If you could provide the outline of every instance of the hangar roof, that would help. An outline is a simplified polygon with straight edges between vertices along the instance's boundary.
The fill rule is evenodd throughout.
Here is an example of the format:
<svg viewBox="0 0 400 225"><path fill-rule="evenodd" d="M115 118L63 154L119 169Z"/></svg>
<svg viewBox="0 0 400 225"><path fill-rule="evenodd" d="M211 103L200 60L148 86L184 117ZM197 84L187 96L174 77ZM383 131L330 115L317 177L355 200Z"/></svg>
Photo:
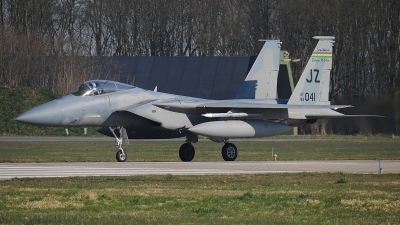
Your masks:
<svg viewBox="0 0 400 225"><path fill-rule="evenodd" d="M122 67L119 72L120 76L120 82L129 83L141 88L152 90L157 86L157 91L174 94L211 99L234 99L239 89L257 56L240 57L142 57L136 56L134 57L122 56L120 57L113 57L112 60L116 60ZM282 79L283 76L287 77L287 70L283 69L281 64L280 68L285 74L278 73L278 96L286 97L288 89L283 87L288 86L286 79ZM288 91L291 93L290 86Z"/></svg>

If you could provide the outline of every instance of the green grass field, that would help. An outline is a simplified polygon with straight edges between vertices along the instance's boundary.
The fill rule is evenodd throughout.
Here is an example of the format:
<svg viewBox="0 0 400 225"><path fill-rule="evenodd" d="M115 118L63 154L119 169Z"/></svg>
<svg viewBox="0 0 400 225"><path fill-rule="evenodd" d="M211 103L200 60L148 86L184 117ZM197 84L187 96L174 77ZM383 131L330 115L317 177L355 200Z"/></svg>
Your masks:
<svg viewBox="0 0 400 225"><path fill-rule="evenodd" d="M297 174L230 175L212 176L171 176L93 177L26 179L0 180L0 224L400 224L400 174L367 175L337 174L326 173L320 174L301 173Z"/></svg>
<svg viewBox="0 0 400 225"><path fill-rule="evenodd" d="M221 175L209 176L172 176L85 177L0 180L0 224L400 224L400 174L381 174L302 173L296 174ZM277 136L285 139L273 139L249 141L232 141L239 148L239 156L236 160L271 160L271 150L273 146L279 160L385 159L400 159L400 139L382 136L357 136L299 137L301 140ZM43 162L106 161L115 162L116 148L113 141L85 141L71 142L0 142L0 162ZM128 161L179 161L178 149L184 140L172 141L131 141L131 145L124 147L128 154ZM223 145L206 140L202 140L194 145L197 151L194 161L223 161L219 150Z"/></svg>
<svg viewBox="0 0 400 225"><path fill-rule="evenodd" d="M394 159L400 159L400 139L382 136L360 136L352 137L344 136L342 137L338 136L325 138L309 136L314 138L300 139L267 139L260 141L253 141L231 140L238 148L239 152L237 160L244 161L260 161L271 160L271 151L274 147L274 153L278 154L278 160L359 160L366 159L370 160L381 159L385 160ZM74 162L78 161L82 162L103 162L107 161L114 162L117 149L113 141L83 142L0 142L0 162ZM123 146L128 155L128 161L180 161L178 154L178 150L184 139L179 140L167 141L137 141L133 140L129 146ZM222 144L212 142L208 140L201 140L195 144L196 154L194 161L222 161L221 152Z"/></svg>

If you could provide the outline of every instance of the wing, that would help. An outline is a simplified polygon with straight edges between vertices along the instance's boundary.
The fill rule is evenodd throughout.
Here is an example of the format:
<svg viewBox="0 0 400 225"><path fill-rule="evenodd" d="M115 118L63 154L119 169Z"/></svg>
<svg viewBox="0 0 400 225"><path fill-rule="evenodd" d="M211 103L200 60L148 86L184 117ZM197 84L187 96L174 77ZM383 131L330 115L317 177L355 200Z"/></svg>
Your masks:
<svg viewBox="0 0 400 225"><path fill-rule="evenodd" d="M281 104L282 101L263 99L245 99L223 100L192 100L188 101L175 99L173 100L169 100L153 103L153 105L164 109L178 112L196 114L200 114L205 117L237 117L241 118L248 117L263 117L263 119L287 119L291 118L295 119L320 118L332 118L343 117L345 115L335 111L343 108L353 107L349 105L309 105L305 106L303 105Z"/></svg>
<svg viewBox="0 0 400 225"><path fill-rule="evenodd" d="M276 100L269 100L265 99L261 100L257 99L242 99L222 100L218 100L188 101L175 99L173 100L169 100L153 103L153 105L166 109L182 111L182 110L197 109L201 108L204 109L253 109L285 109L294 108L292 109L301 108L305 108L305 105L292 105L284 104ZM313 109L338 109L352 107L351 105L311 105L306 108Z"/></svg>
<svg viewBox="0 0 400 225"><path fill-rule="evenodd" d="M222 100L210 100L191 98L183 98L181 99L175 99L147 101L133 106L125 110L128 112L152 122L166 129L180 129L184 127L190 127L196 124L208 121L211 118L252 118L272 120L293 119L316 119L348 117L355 117L358 115L345 115L336 111L342 108L353 107L349 105L304 105L282 104L282 101L267 99L244 99Z"/></svg>

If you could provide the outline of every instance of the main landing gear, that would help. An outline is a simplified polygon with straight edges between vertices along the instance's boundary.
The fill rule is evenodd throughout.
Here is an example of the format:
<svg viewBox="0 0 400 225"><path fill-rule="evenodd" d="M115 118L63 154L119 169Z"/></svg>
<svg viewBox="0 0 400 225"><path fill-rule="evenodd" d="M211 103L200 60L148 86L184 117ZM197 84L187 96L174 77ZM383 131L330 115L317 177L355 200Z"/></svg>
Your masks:
<svg viewBox="0 0 400 225"><path fill-rule="evenodd" d="M198 136L195 134L189 132L187 133L186 134L186 140L184 144L180 147L179 152L179 156L182 162L188 162L192 161L195 155L195 149L192 144L193 143L197 143L198 141Z"/></svg>
<svg viewBox="0 0 400 225"><path fill-rule="evenodd" d="M231 143L225 143L225 144L222 149L221 154L222 152L222 156L225 161L235 161L237 157L238 153L238 151L235 145Z"/></svg>
<svg viewBox="0 0 400 225"><path fill-rule="evenodd" d="M122 143L125 142L123 143L127 145L129 144L129 140L126 131L126 129L122 127L119 127L115 128L109 127L110 130L114 136L116 140L116 146L118 146L118 150L119 149L116 154L116 158L118 162L125 162L127 158L127 154L126 153L122 148ZM118 138L114 131L116 129L118 129L120 134L120 137Z"/></svg>
<svg viewBox="0 0 400 225"><path fill-rule="evenodd" d="M188 162L192 161L195 155L195 149L191 143L187 141L180 147L179 151L179 155L180 159L184 162ZM225 161L235 161L237 157L238 153L237 147L234 144L225 142L221 152L222 156Z"/></svg>
<svg viewBox="0 0 400 225"><path fill-rule="evenodd" d="M217 138L209 137L210 140L215 142L220 143L224 142L225 143L223 147L222 146L221 154L224 160L227 161L235 161L237 157L238 153L237 147L233 144L232 143L228 143L228 139L226 138Z"/></svg>
<svg viewBox="0 0 400 225"><path fill-rule="evenodd" d="M191 143L190 142L186 142L180 147L179 151L179 155L180 159L184 162L188 162L192 161L195 155L195 149Z"/></svg>

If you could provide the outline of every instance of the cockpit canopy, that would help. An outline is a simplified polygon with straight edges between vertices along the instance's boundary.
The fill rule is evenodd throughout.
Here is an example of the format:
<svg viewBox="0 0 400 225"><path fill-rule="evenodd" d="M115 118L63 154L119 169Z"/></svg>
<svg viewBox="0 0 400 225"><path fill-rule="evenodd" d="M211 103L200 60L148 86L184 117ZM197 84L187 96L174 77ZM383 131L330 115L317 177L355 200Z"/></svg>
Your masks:
<svg viewBox="0 0 400 225"><path fill-rule="evenodd" d="M92 80L83 83L73 90L71 93L72 94L76 96L90 96L104 94L115 92L128 89L135 88L135 86L133 86L125 84L118 82L106 80Z"/></svg>

